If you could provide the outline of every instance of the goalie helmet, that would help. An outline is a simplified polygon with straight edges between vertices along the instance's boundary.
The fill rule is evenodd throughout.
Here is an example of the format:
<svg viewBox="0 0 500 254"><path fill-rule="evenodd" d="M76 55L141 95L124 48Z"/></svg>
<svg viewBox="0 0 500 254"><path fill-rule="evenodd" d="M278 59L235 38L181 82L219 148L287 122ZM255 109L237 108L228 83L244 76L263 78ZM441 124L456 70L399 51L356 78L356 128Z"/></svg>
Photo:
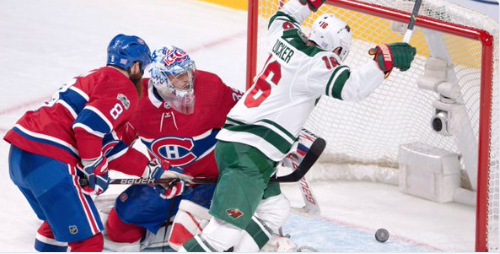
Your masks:
<svg viewBox="0 0 500 254"><path fill-rule="evenodd" d="M173 46L167 46L155 50L152 55L152 62L150 71L151 75L151 81L154 87L163 100L169 103L176 110L184 114L192 114L194 111L194 101L195 97L194 92L194 84L196 73L196 67L194 62L184 50Z"/></svg>
<svg viewBox="0 0 500 254"><path fill-rule="evenodd" d="M107 65L110 65L118 67L124 70L129 70L135 62L141 62L141 73L143 73L146 67L151 61L150 50L148 46L145 41L140 38L136 36L130 36L122 34L117 34L111 41L107 49L108 56L107 57Z"/></svg>
<svg viewBox="0 0 500 254"><path fill-rule="evenodd" d="M349 25L345 22L337 18L332 14L324 14L316 19L312 26L311 32L309 36L309 40L315 42L320 48L325 50L331 52L340 47L341 49L339 55L342 61L344 61L348 54L351 46L352 38Z"/></svg>

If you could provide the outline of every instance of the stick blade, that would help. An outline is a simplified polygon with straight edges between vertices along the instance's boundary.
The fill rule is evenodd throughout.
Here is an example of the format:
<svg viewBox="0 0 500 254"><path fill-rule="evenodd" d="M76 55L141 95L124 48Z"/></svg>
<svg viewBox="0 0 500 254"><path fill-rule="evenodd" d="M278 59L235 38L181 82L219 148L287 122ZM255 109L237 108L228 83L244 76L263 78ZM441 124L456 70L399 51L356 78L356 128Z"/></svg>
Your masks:
<svg viewBox="0 0 500 254"><path fill-rule="evenodd" d="M271 178L270 182L281 182L279 183L295 182L299 181L307 173L317 160L320 156L324 150L326 146L326 141L322 138L318 137L313 143L310 148L300 165L299 165L295 171L287 175L275 178Z"/></svg>

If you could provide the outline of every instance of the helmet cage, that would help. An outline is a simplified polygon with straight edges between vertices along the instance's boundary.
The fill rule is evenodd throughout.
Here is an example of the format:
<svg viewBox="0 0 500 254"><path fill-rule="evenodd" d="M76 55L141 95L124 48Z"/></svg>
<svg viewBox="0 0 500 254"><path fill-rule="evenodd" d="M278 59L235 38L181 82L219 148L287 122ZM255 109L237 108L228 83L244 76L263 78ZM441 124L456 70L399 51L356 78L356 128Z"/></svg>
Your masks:
<svg viewBox="0 0 500 254"><path fill-rule="evenodd" d="M175 47L163 47L153 52L153 63L150 70L152 83L155 88L162 99L170 104L176 110L184 114L192 114L194 111L194 84L196 76L196 68L195 64L183 50Z"/></svg>

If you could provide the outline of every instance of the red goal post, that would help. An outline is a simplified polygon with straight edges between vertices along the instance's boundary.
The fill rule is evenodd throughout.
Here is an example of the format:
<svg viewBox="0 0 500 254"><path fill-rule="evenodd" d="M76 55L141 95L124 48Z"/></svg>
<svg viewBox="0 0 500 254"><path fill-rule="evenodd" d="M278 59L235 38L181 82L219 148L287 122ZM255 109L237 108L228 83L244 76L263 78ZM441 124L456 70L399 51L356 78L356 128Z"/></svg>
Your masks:
<svg viewBox="0 0 500 254"><path fill-rule="evenodd" d="M467 81L469 74L464 74L463 81L480 90L477 94L469 92L478 98L471 99L470 116L478 119L474 127L477 137L478 150L477 163L476 245L476 251L498 251L498 233L490 235L494 229L498 230L498 225L491 225L491 223L498 223L498 182L498 167L498 66L498 55L496 60L494 54L498 36L498 23L495 31L488 31L485 27L470 25L465 18L462 23L459 15L455 16L437 9L431 4L425 5L431 0L425 0L415 26L419 28L427 29L477 42L481 45L473 49L481 59L469 69L479 69L477 80ZM247 75L247 87L251 86L259 64L259 56L265 50L259 41L266 31L261 24L259 30L259 20L266 20L283 4L283 0L249 0L248 11ZM394 0L328 0L326 4L334 8L333 11L342 13L346 10L403 23L408 23L411 13L411 9L399 9L393 5L382 5ZM425 49L425 42L423 42L424 47L416 46L420 55L430 55L429 49ZM271 12L262 14L262 5L267 7L272 4ZM456 52L458 61L462 61L468 57ZM374 38L373 43L394 42L392 41L378 41ZM446 148L457 149L454 145L445 145ZM386 162L394 167L393 162ZM376 158L372 162L379 163ZM477 20L483 17L477 15ZM353 57L352 52L348 59ZM351 25L350 20L345 20ZM417 67L417 71L423 72Z"/></svg>

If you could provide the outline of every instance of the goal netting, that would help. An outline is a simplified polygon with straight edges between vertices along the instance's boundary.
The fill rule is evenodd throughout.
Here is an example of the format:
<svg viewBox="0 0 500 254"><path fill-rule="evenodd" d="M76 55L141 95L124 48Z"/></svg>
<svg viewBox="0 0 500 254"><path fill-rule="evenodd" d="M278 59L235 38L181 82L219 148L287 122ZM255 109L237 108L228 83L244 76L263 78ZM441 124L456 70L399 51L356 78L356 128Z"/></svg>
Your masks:
<svg viewBox="0 0 500 254"><path fill-rule="evenodd" d="M323 97L306 123L306 127L328 141L326 150L312 171L311 178L346 179L370 180L398 185L398 152L400 145L415 142L423 143L461 155L462 172L471 172L469 168L474 166L476 174L468 177L470 186L463 186L477 194L477 218L476 251L498 251L499 176L498 151L499 130L498 51L498 23L485 15L457 5L440 0L423 0L411 42L418 52L410 71L404 72L394 71L370 97L360 103L351 103ZM330 0L317 12L312 14L303 24L306 34L316 17L324 13L333 13L350 25L353 36L353 43L345 64L354 67L372 59L367 53L368 49L378 44L402 41L414 0ZM444 136L436 133L431 127L431 120L436 111L432 103L440 98L438 93L418 88L417 81L424 74L426 61L431 57L445 59L449 64L448 79L459 85L461 94L459 101L466 106L468 140L464 146L456 135ZM259 71L268 55L265 49L268 20L286 0L249 0L258 3L258 11L249 9L249 81L255 74L255 69Z"/></svg>

